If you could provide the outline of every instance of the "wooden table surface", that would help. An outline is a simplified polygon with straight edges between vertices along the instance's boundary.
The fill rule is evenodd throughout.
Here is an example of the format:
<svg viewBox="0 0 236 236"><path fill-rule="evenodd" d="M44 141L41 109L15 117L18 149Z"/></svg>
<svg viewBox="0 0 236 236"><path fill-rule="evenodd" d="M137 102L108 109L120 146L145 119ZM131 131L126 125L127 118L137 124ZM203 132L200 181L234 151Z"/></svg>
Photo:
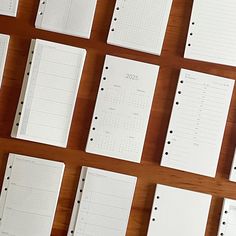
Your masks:
<svg viewBox="0 0 236 236"><path fill-rule="evenodd" d="M172 8L162 53L160 57L105 44L107 37L115 3L115 0L98 0L92 33L90 40L35 29L34 26L39 0L20 0L17 18L0 16L0 32L11 35L10 43L2 87L0 91L0 184L3 179L8 153L14 153L61 161L65 163L66 167L52 233L55 236L64 236L67 232L79 177L81 166L89 166L137 176L138 180L127 232L127 236L146 236L156 183L212 194L213 196L206 233L206 236L216 236L222 205L223 197L236 198L236 184L230 183L228 179L236 141L236 91L233 97L224 137L216 178L209 178L171 169L160 167L160 162L173 102L180 69L185 68L231 78L236 80L236 68L197 61L187 60L183 58L184 49L193 0L173 0ZM69 138L68 145L66 149L25 141L10 138L11 130L20 93L31 38L37 38L85 48L88 52L81 82ZM85 147L94 108L104 60L106 54L118 56L160 65L160 70L147 133L141 164L132 163L85 153Z"/></svg>

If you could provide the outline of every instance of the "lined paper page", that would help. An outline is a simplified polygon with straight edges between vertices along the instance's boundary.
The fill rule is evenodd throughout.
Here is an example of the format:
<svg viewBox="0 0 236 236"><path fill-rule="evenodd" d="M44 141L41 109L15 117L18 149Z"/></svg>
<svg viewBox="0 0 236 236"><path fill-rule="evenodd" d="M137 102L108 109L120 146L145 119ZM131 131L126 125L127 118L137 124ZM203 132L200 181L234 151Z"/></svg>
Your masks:
<svg viewBox="0 0 236 236"><path fill-rule="evenodd" d="M78 216L71 220L75 222L74 227L69 229L68 236L71 235L85 236L89 235L118 236L125 236L131 207L136 183L136 177L106 171L92 168L83 167L80 183L84 181L84 185L79 185L77 196L75 201L74 212L77 208Z"/></svg>
<svg viewBox="0 0 236 236"><path fill-rule="evenodd" d="M233 160L230 174L229 180L233 182L236 182L236 148L235 150L234 156Z"/></svg>
<svg viewBox="0 0 236 236"><path fill-rule="evenodd" d="M162 185L157 185L151 214L148 232L148 236L164 235L169 236L173 235L190 236L204 236L207 223L208 215L212 196L206 194L175 188Z"/></svg>
<svg viewBox="0 0 236 236"><path fill-rule="evenodd" d="M158 66L139 62L111 56L107 56L105 62L100 84L98 95L92 122L86 148L87 152L93 153L135 162L140 162L150 113L154 93L159 67Z"/></svg>
<svg viewBox="0 0 236 236"><path fill-rule="evenodd" d="M85 57L86 51L82 49L60 44L40 40L36 40L34 51L29 51L30 55L33 54L32 63L29 59L28 64L32 65L28 71L26 70L25 80L28 80L26 90L22 89L23 97L23 102L20 98L19 105L19 110L22 106L22 110L17 111L16 117L13 129L13 138L14 136L14 128L18 128L15 137L32 141L44 143L57 146L66 147L71 123L75 103Z"/></svg>
<svg viewBox="0 0 236 236"><path fill-rule="evenodd" d="M172 3L172 0L117 0L113 16L109 34L107 42L110 44L145 52L153 54L160 55L161 53L164 38L169 16Z"/></svg>
<svg viewBox="0 0 236 236"><path fill-rule="evenodd" d="M35 25L37 29L38 28L46 30L53 31L60 33L88 38L90 37L93 20L94 15L96 6L97 0L65 0L61 1L55 0L41 0L40 2Z"/></svg>
<svg viewBox="0 0 236 236"><path fill-rule="evenodd" d="M218 236L223 236L221 235L228 236L235 236L236 234L236 201L234 200L228 199L224 199L224 202L222 210L220 223L219 225Z"/></svg>
<svg viewBox="0 0 236 236"><path fill-rule="evenodd" d="M227 118L231 99L234 85L234 80L224 78L197 72L182 69L180 75L171 117L162 158L161 165L198 174L214 177L216 170L220 152L223 136Z"/></svg>
<svg viewBox="0 0 236 236"><path fill-rule="evenodd" d="M0 34L0 88L1 86L3 75L4 69L7 53L8 46L10 38L10 36L8 35Z"/></svg>
<svg viewBox="0 0 236 236"><path fill-rule="evenodd" d="M0 212L1 216L0 225L0 231L1 235L33 236L48 236L50 235L57 203L61 183L64 170L64 164L62 163L13 154L10 154L8 159L0 201Z"/></svg>
<svg viewBox="0 0 236 236"><path fill-rule="evenodd" d="M226 0L222 1L218 0L195 0L193 6L192 14L190 22L189 30L185 53L185 58L193 59L228 65L236 66L236 30L234 24L236 20L236 2L233 0Z"/></svg>
<svg viewBox="0 0 236 236"><path fill-rule="evenodd" d="M0 0L0 15L4 15L11 16L15 17L17 15L17 11L18 5L19 0Z"/></svg>

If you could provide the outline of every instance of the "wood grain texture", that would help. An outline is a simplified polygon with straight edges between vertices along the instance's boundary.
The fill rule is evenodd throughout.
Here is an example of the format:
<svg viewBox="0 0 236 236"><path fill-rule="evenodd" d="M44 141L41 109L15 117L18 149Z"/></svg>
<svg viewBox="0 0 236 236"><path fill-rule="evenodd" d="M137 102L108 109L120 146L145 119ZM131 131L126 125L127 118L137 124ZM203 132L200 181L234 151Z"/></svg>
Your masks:
<svg viewBox="0 0 236 236"><path fill-rule="evenodd" d="M7 157L10 152L53 160L64 161L66 168L52 233L53 236L62 236L66 235L69 223L81 167L85 165L137 176L138 180L127 232L128 236L146 236L153 196L156 183L164 184L181 188L212 194L213 198L206 232L206 236L215 236L217 232L223 197L236 198L236 184L228 182L228 178L236 142L236 94L233 96L218 167L216 178L209 178L161 167L160 162L171 111L180 68L185 68L231 78L236 80L236 68L184 59L183 55L192 5L192 0L173 0L173 5L164 44L163 52L160 57L135 51L117 47L105 44L113 11L115 0L98 0L92 35L90 40L83 39L35 29L34 26L39 0L20 0L18 14L16 18L0 16L0 32L11 35L10 43L3 82L0 92L0 183L2 183ZM21 88L31 38L38 38L80 47L87 49L88 53L76 105L67 149L59 148L10 138L10 134ZM141 165L90 154L84 152L100 80L104 60L106 54L157 64L161 66L157 84Z"/></svg>

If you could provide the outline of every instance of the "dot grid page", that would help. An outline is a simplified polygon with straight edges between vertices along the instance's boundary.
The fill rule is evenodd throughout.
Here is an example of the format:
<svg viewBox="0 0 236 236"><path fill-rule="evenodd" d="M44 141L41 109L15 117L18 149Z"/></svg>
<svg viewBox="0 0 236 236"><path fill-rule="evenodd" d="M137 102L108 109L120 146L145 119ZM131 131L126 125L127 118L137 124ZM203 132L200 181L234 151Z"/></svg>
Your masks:
<svg viewBox="0 0 236 236"><path fill-rule="evenodd" d="M236 201L234 200L228 199L224 199L224 202L222 210L220 223L219 225L218 236L235 236L236 234Z"/></svg>
<svg viewBox="0 0 236 236"><path fill-rule="evenodd" d="M107 43L127 48L141 51L153 54L160 55L167 25L171 7L172 3L172 0L117 0L113 16L109 34Z"/></svg>
<svg viewBox="0 0 236 236"><path fill-rule="evenodd" d="M95 235L102 236L125 236L135 188L137 178L132 176L125 175L107 171L91 168L84 167L81 173L85 173L80 178L80 182L84 182L84 186L77 189L78 193L82 195L80 197L77 193L74 209L78 207L76 219L71 219L75 221L74 231L68 231L68 236L72 235L79 236Z"/></svg>
<svg viewBox="0 0 236 236"><path fill-rule="evenodd" d="M0 223L0 234L3 235L32 236L48 236L50 235L59 194L60 187L64 170L64 164L59 162L51 161L13 154L10 154L8 159L0 201L0 212L1 216Z"/></svg>
<svg viewBox="0 0 236 236"><path fill-rule="evenodd" d="M17 128L16 138L18 138L64 147L68 144L67 143L75 103L85 57L86 51L82 49L60 44L40 40L36 40L34 50L29 52L29 54L33 54L33 60L28 62L31 66L28 73L26 69L26 76L25 80L27 80L26 91L22 91L23 95L23 101L20 99L15 121L13 129Z"/></svg>
<svg viewBox="0 0 236 236"><path fill-rule="evenodd" d="M0 0L0 15L4 15L11 16L15 17L17 13L18 3L19 0Z"/></svg>
<svg viewBox="0 0 236 236"><path fill-rule="evenodd" d="M185 58L193 59L228 65L236 66L236 29L234 23L236 20L236 0L226 0L222 1L218 0L195 0L194 3L190 23L188 36L185 53Z"/></svg>
<svg viewBox="0 0 236 236"><path fill-rule="evenodd" d="M103 72L101 79L99 90L92 122L86 148L87 152L93 153L135 162L140 162L151 108L155 88L159 69L159 66L139 62L111 56L106 56Z"/></svg>
<svg viewBox="0 0 236 236"><path fill-rule="evenodd" d="M204 236L207 223L210 206L212 197L211 195L190 191L166 186L158 184L156 188L151 215L148 232L147 236L154 236L158 235L165 236L179 235L184 236Z"/></svg>
<svg viewBox="0 0 236 236"><path fill-rule="evenodd" d="M171 117L162 158L161 165L167 167L173 168L198 174L214 177L216 172L222 141L232 95L234 84L234 80L224 78L197 72L182 69L180 75Z"/></svg>
<svg viewBox="0 0 236 236"><path fill-rule="evenodd" d="M8 46L10 37L9 35L0 34L0 88L1 86L3 75L4 69L7 53Z"/></svg>
<svg viewBox="0 0 236 236"><path fill-rule="evenodd" d="M36 28L39 28L51 31L87 38L91 37L90 36L92 26L97 0L66 0L62 1L54 0L40 0L39 7L35 24Z"/></svg>

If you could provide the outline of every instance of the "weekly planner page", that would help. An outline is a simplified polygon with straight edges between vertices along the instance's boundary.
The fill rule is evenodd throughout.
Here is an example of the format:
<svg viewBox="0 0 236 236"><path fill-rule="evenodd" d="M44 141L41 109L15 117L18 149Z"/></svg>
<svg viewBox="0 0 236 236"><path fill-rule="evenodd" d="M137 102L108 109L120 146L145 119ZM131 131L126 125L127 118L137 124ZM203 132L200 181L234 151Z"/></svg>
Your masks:
<svg viewBox="0 0 236 236"><path fill-rule="evenodd" d="M10 154L8 159L0 200L0 235L35 236L50 236L58 199L62 179L64 170L64 164L59 162L51 161L30 157L14 154Z"/></svg>
<svg viewBox="0 0 236 236"><path fill-rule="evenodd" d="M226 124L230 104L234 85L234 80L192 71L182 69L180 74L168 130L161 163L162 166L169 167L202 175L214 177L215 175L221 148L222 141Z"/></svg>
<svg viewBox="0 0 236 236"><path fill-rule="evenodd" d="M81 173L76 197L70 225L68 233L68 236L85 236L89 235L116 236L125 236L134 193L136 184L136 177L126 175L108 171L87 167L83 167Z"/></svg>
<svg viewBox="0 0 236 236"><path fill-rule="evenodd" d="M130 60L111 56L106 56L95 108L86 148L87 152L140 163L148 122L159 69L159 66L154 65Z"/></svg>
<svg viewBox="0 0 236 236"><path fill-rule="evenodd" d="M88 38L90 37L93 20L94 15L96 6L97 0L65 0L61 1L55 0L40 0L36 21L35 24L36 28L52 31L65 34Z"/></svg>
<svg viewBox="0 0 236 236"><path fill-rule="evenodd" d="M17 11L18 5L19 0L0 0L0 15L4 15L11 16L15 17L17 15Z"/></svg>
<svg viewBox="0 0 236 236"><path fill-rule="evenodd" d="M116 3L107 42L110 44L123 47L140 51L157 55L161 55L162 47L163 43L168 21L172 3L172 0L117 0Z"/></svg>
<svg viewBox="0 0 236 236"><path fill-rule="evenodd" d="M85 49L78 48L51 42L39 40L33 40L29 54L24 81L16 115L12 131L12 137L63 147L66 147L68 138L75 104L86 53Z"/></svg>
<svg viewBox="0 0 236 236"><path fill-rule="evenodd" d="M223 64L227 65L236 66L236 29L234 23L236 20L236 0L226 0L222 1L218 0L194 0L188 35L185 52L185 58L187 58L215 63Z"/></svg>
<svg viewBox="0 0 236 236"><path fill-rule="evenodd" d="M10 38L10 36L9 35L1 34L0 35L0 89L1 87L1 86L4 70L5 63L7 54L8 46Z"/></svg>

